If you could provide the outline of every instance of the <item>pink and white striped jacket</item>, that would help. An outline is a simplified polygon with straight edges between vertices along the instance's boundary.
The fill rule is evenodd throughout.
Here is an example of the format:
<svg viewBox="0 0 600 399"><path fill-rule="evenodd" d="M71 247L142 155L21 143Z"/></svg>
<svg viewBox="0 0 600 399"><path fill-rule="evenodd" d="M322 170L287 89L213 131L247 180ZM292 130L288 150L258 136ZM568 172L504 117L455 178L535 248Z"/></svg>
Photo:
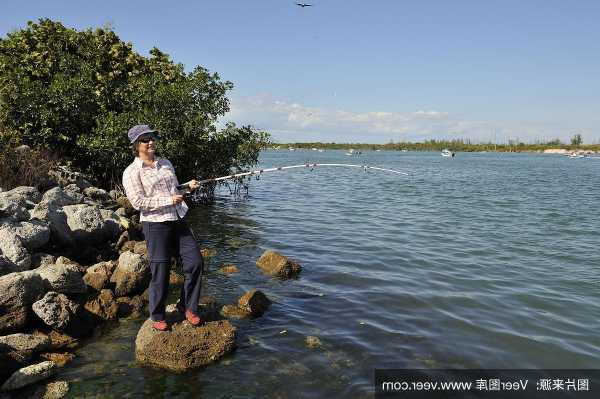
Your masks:
<svg viewBox="0 0 600 399"><path fill-rule="evenodd" d="M123 184L125 191L127 197L135 209L140 211L140 221L157 222L176 220L178 217L183 218L187 212L188 208L184 201L174 206L171 197L173 195L180 194L175 187L179 184L173 166L170 161L164 158L157 158L153 166L145 166L142 160L137 156L134 161L126 168L123 174Z"/></svg>

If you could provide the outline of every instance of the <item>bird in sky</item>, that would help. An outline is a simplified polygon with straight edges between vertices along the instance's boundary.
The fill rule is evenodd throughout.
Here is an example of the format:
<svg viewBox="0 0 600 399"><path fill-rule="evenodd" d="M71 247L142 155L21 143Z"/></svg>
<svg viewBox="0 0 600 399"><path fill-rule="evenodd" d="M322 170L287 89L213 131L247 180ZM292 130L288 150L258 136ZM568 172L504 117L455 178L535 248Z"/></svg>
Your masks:
<svg viewBox="0 0 600 399"><path fill-rule="evenodd" d="M306 7L314 6L311 4L301 3L297 3L295 4L303 8Z"/></svg>

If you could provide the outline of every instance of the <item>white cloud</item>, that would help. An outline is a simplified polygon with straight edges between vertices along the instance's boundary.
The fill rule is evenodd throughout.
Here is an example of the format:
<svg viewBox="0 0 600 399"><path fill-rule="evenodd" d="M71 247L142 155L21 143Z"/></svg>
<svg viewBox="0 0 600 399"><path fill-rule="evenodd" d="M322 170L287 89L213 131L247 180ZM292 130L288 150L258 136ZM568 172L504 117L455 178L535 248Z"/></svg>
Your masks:
<svg viewBox="0 0 600 399"><path fill-rule="evenodd" d="M274 99L270 94L262 94L250 97L231 97L231 111L222 121L232 121L244 125L249 124L269 132L276 141L289 141L355 142L384 143L393 140L421 141L428 139L452 139L457 138L470 139L475 142L495 140L502 142L511 139L518 139L524 142L556 138L556 132L541 126L500 126L484 121L464 120L443 111L422 109L411 112L385 112L381 111L357 112L323 109Z"/></svg>

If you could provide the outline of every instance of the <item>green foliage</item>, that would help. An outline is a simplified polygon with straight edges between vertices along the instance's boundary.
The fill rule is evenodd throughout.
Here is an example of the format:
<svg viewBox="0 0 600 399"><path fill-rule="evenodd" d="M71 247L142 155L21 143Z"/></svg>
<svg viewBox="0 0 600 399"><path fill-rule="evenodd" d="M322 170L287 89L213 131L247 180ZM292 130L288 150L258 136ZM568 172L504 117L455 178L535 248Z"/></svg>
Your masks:
<svg viewBox="0 0 600 399"><path fill-rule="evenodd" d="M217 132L216 120L230 110L226 94L234 85L199 66L189 73L185 72L182 64L176 64L157 48L152 49L148 58L133 51L131 43L124 43L111 29L76 31L48 19L42 19L0 40L0 143L27 144L35 148L45 148L70 159L73 165L96 177L101 185L109 186L120 180L122 172L132 159L126 132L133 125L145 122L162 133L158 151L173 162L182 181L198 176L212 177L216 174L249 167L257 163L259 150L268 144L269 136L250 127L236 127L233 123Z"/></svg>
<svg viewBox="0 0 600 399"><path fill-rule="evenodd" d="M571 145L577 146L581 145L583 141L582 138L581 134L576 134L572 136L571 141Z"/></svg>

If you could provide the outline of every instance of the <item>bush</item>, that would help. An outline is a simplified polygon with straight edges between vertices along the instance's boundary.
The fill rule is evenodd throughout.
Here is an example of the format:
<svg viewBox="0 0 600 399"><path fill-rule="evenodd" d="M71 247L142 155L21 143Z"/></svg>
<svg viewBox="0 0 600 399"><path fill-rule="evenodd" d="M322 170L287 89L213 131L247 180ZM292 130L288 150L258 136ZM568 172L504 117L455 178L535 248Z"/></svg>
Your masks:
<svg viewBox="0 0 600 399"><path fill-rule="evenodd" d="M19 186L35 186L39 191L44 192L51 184L48 176L48 172L57 166L57 158L47 151L33 150L26 148L0 147L0 181L0 188L3 190L10 190Z"/></svg>
<svg viewBox="0 0 600 399"><path fill-rule="evenodd" d="M216 120L230 110L226 93L234 87L231 82L221 80L218 75L199 66L187 74L182 64L174 64L166 54L154 47L147 58L133 51L131 43L124 43L111 29L76 31L48 19L41 19L37 23L29 22L26 28L9 34L0 41L0 142L29 145L34 148L47 149L71 160L73 166L91 175L108 189L120 181L123 170L132 160L126 133L132 125L146 123L162 132L158 152L172 161L182 182L197 176L212 177L221 173L247 168L257 163L259 151L269 143L269 135L249 127L240 127L230 124L220 131L216 129Z"/></svg>

